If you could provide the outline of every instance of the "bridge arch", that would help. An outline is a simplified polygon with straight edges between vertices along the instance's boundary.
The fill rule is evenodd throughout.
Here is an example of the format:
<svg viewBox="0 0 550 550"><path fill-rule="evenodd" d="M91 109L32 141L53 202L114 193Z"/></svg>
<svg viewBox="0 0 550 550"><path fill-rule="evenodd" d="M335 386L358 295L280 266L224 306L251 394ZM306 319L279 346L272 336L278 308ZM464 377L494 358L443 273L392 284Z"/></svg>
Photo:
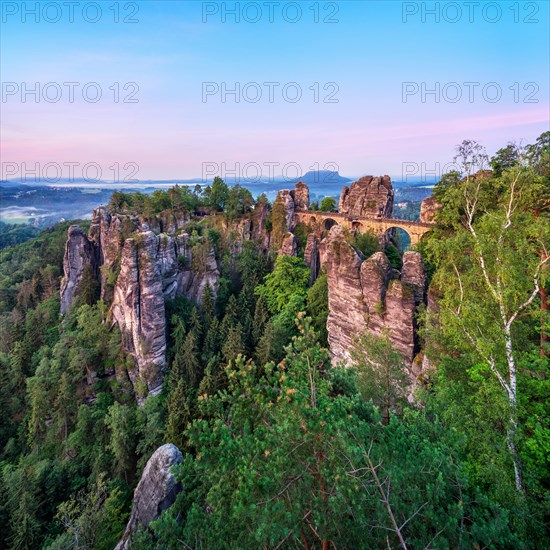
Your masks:
<svg viewBox="0 0 550 550"><path fill-rule="evenodd" d="M402 253L410 249L413 244L413 239L411 234L404 228L398 224L388 227L386 231L385 230L384 240L386 244L392 243L399 249L401 253Z"/></svg>
<svg viewBox="0 0 550 550"><path fill-rule="evenodd" d="M335 225L337 225L338 222L332 218L328 217L324 220L323 224L323 228L328 231Z"/></svg>

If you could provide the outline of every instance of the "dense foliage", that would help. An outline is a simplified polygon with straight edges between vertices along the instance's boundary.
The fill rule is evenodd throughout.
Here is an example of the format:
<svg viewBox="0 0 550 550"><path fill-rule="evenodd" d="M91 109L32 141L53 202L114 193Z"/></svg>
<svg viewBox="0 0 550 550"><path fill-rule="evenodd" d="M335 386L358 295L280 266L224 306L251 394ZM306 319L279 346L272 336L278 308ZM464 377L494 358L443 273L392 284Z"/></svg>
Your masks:
<svg viewBox="0 0 550 550"><path fill-rule="evenodd" d="M254 201L248 191L217 178L208 188L179 187L150 194L113 192L109 209L145 217L168 211L184 211L192 218L186 228L194 247L214 248L221 275L217 296L207 284L199 306L180 296L167 304L168 367L163 392L138 406L126 372L128 363L118 331L109 323L109 305L100 301L90 281L64 319L59 316L59 288L68 222L0 252L0 548L113 549L131 512L132 493L149 457L162 443L173 442L184 452L184 462L174 471L185 487L174 505L134 538L133 548L545 548L548 536L550 449L548 362L548 269L550 177L550 132L524 150L510 145L488 160L479 144L464 141L457 153L463 172L446 174L433 191L441 206L435 227L419 245L429 267L431 305L418 321L427 365L412 400L403 363L387 335L357 334L350 368L332 366L327 348L328 284L326 272L313 283L303 257L307 228L298 228L299 257L273 256L285 231L285 206L277 200L270 213L271 250L261 241L238 241L240 219L253 216L253 205L269 206L264 196ZM348 241L367 257L380 249L376 236L348 234ZM400 250L392 244L385 249L395 269L401 266Z"/></svg>
<svg viewBox="0 0 550 550"><path fill-rule="evenodd" d="M18 224L8 224L0 221L0 250L6 247L22 243L31 238L39 235L40 230L34 226Z"/></svg>

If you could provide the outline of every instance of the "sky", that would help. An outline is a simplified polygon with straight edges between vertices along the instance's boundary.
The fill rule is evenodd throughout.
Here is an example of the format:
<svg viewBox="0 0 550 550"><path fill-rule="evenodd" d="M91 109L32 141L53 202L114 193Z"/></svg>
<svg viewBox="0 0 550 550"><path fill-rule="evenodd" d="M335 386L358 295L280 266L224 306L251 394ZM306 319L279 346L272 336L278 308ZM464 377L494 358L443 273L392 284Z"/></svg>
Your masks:
<svg viewBox="0 0 550 550"><path fill-rule="evenodd" d="M9 2L1 2L0 65L1 95L1 177L85 178L150 180L231 177L253 180L259 176L284 175L292 178L311 169L331 169L350 177L372 174L421 176L441 172L453 158L455 146L466 138L480 141L491 155L510 141L531 143L550 126L550 18L548 1L415 2L359 0L334 2L314 1L206 2L187 0L120 2Z"/></svg>

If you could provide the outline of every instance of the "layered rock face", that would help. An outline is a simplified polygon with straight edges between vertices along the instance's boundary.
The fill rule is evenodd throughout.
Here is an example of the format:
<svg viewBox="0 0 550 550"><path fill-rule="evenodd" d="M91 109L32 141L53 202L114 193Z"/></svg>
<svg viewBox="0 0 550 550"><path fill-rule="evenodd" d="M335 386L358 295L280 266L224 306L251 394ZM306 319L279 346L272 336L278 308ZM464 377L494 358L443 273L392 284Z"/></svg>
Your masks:
<svg viewBox="0 0 550 550"><path fill-rule="evenodd" d="M309 188L304 182L298 182L293 190L280 190L277 195L276 201L282 203L284 207L286 220L286 231L293 231L295 224L294 214L296 210L308 210L310 205Z"/></svg>
<svg viewBox="0 0 550 550"><path fill-rule="evenodd" d="M214 249L204 243L192 245L188 234L184 233L173 239L167 237L170 241L171 261L177 265L176 286L172 288L170 293L164 292L167 298L172 299L178 295L184 295L196 303L200 303L206 286L209 285L215 298L218 290L220 274L216 260Z"/></svg>
<svg viewBox="0 0 550 550"><path fill-rule="evenodd" d="M127 216L122 217L110 215L105 208L101 207L93 211L92 221L88 235L98 253L99 263L102 267L100 275L101 299L107 302L111 301L113 297L114 279L119 267L120 256L124 242L124 233L130 233L137 229L137 220L131 218Z"/></svg>
<svg viewBox="0 0 550 550"><path fill-rule="evenodd" d="M295 188L291 193L293 199L295 204L295 208L301 210L305 210L309 209L310 203L309 189L306 183L300 181L296 184Z"/></svg>
<svg viewBox="0 0 550 550"><path fill-rule="evenodd" d="M139 388L139 382L145 384L149 393L154 394L160 392L162 385L162 375L165 365L166 342L165 331L165 310L161 266L156 262L159 245L159 239L153 232L149 231L126 240L122 249L121 268L114 291L114 297L111 310L113 318L120 328L125 351L135 358L135 368L129 368L128 373L134 388ZM138 398L143 397L143 391L138 392Z"/></svg>
<svg viewBox="0 0 550 550"><path fill-rule="evenodd" d="M342 191L339 202L339 213L346 214L355 217L391 217L393 210L394 194L390 177L386 175L382 177L365 176L350 185L349 189L346 185Z"/></svg>
<svg viewBox="0 0 550 550"><path fill-rule="evenodd" d="M280 251L279 252L280 255L293 256L297 256L297 241L294 233L288 232L283 239Z"/></svg>
<svg viewBox="0 0 550 550"><path fill-rule="evenodd" d="M95 210L88 237L76 226L70 227L66 249L64 267L65 274L61 289L61 310L64 315L73 303L88 265L93 277L100 279L101 299L110 304L112 321L120 328L125 351L134 358L134 367L127 370L140 403L147 394L159 392L162 386L162 373L166 364L165 301L182 294L199 304L207 284L217 294L220 275L213 249L207 242L193 239L186 233L173 234L187 220L185 215L165 213L156 220L120 215L112 215L103 208ZM158 235L150 227L170 231Z"/></svg>
<svg viewBox="0 0 550 550"><path fill-rule="evenodd" d="M96 249L84 233L79 226L74 225L69 228L63 263L64 275L61 286L61 313L64 314L69 310L75 297L79 292L83 276L86 270L89 269L91 277L97 277L99 263Z"/></svg>
<svg viewBox="0 0 550 550"><path fill-rule="evenodd" d="M420 221L424 223L434 223L437 214L442 205L433 197L428 197L422 201L421 205L420 216Z"/></svg>
<svg viewBox="0 0 550 550"><path fill-rule="evenodd" d="M126 550L131 548L131 539L134 532L140 527L146 527L164 511L173 504L178 494L183 489L177 481L171 471L172 467L183 462L183 455L174 444L165 444L156 450L147 463L140 480L135 490L132 511L124 533L114 550Z"/></svg>
<svg viewBox="0 0 550 550"><path fill-rule="evenodd" d="M330 231L326 245L327 267L329 294L329 315L327 325L330 351L335 361L349 362L354 339L366 330L373 334L380 335L384 330L389 333L393 346L402 354L406 367L411 368L415 354L418 350L415 320L417 308L424 298L425 274L421 255L415 252L405 253L404 266L401 273L391 269L389 262L384 253L378 252L365 260L362 255L347 243L342 228L336 225Z"/></svg>
<svg viewBox="0 0 550 550"><path fill-rule="evenodd" d="M315 282L319 275L320 271L320 260L319 243L317 237L313 232L308 235L304 255L304 259L311 272L311 276L310 283L311 285Z"/></svg>
<svg viewBox="0 0 550 550"><path fill-rule="evenodd" d="M426 291L427 279L425 267L421 254L418 252L412 251L404 252L403 259L403 263L401 273L401 281L410 285L413 291L415 302L417 306L426 301Z"/></svg>
<svg viewBox="0 0 550 550"><path fill-rule="evenodd" d="M282 203L285 213L285 225L286 231L292 231L294 228L294 219L295 205L294 200L292 196L293 192L289 190L282 190L278 192L276 200Z"/></svg>

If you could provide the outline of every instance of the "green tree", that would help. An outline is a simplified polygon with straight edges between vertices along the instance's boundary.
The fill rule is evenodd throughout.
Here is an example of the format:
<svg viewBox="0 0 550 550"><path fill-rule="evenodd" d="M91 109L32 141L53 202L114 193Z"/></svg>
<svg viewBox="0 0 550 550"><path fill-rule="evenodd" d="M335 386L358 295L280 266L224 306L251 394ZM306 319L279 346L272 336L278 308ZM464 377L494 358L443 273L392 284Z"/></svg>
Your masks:
<svg viewBox="0 0 550 550"><path fill-rule="evenodd" d="M362 233L357 232L354 237L352 243L356 248L362 252L365 258L369 258L373 254L379 250L380 247L377 236L372 232L368 232Z"/></svg>
<svg viewBox="0 0 550 550"><path fill-rule="evenodd" d="M252 327L252 341L254 349L257 345L264 331L266 325L269 319L269 314L266 302L263 296L259 296L256 302Z"/></svg>
<svg viewBox="0 0 550 550"><path fill-rule="evenodd" d="M128 405L124 405L117 402L109 407L107 416L105 419L105 425L110 429L110 435L109 448L114 456L117 470L127 478L128 474L132 475L135 464L135 450L136 446L135 433L135 425L134 410Z"/></svg>
<svg viewBox="0 0 550 550"><path fill-rule="evenodd" d="M512 143L510 143L504 148L499 149L495 155L491 158L490 163L496 177L501 177L504 171L512 168L517 165L520 159L520 151L518 146Z"/></svg>
<svg viewBox="0 0 550 550"><path fill-rule="evenodd" d="M288 348L284 361L259 369L241 356L226 369L228 388L218 394L206 393L199 395L200 419L193 421L186 434L197 455L187 455L178 475L186 490L172 507L151 525L158 547L188 546L224 548L292 547L331 548L433 547L449 548L516 545L518 541L509 533L505 515L481 494L470 488L461 468L452 433L447 434L439 423L432 425L419 413L406 415L402 421L394 417L387 426L381 425L375 411L359 398L349 371L338 374L341 379L348 378L348 392L338 392L326 374L329 367L329 353L319 346L309 320L300 318L299 335Z"/></svg>
<svg viewBox="0 0 550 550"><path fill-rule="evenodd" d="M254 204L254 200L250 191L237 184L228 189L227 198L223 209L225 216L228 221L232 221L241 216L250 212Z"/></svg>
<svg viewBox="0 0 550 550"><path fill-rule="evenodd" d="M320 207L320 210L324 212L332 212L336 211L336 201L333 197L327 196L322 199Z"/></svg>
<svg viewBox="0 0 550 550"><path fill-rule="evenodd" d="M383 333L380 337L364 331L354 342L351 352L352 365L356 369L358 387L363 398L367 400L371 399L381 410L383 421L386 425L390 423L390 412L401 413L406 402L406 391L409 385L402 354L393 348L389 333Z"/></svg>
<svg viewBox="0 0 550 550"><path fill-rule="evenodd" d="M209 283L205 286L201 300L201 308L203 325L207 331L209 328L215 315L215 304L214 295L211 287Z"/></svg>
<svg viewBox="0 0 550 550"><path fill-rule="evenodd" d="M256 294L264 298L271 313L279 313L288 303L291 297L295 295L304 297L306 296L310 278L310 273L303 259L290 256L280 256L276 259L274 270L264 278L264 283L256 288Z"/></svg>
<svg viewBox="0 0 550 550"><path fill-rule="evenodd" d="M549 230L548 218L534 216L531 206L537 195L536 175L520 164L505 172L501 178L494 180L475 176L467 171L475 163L471 149L462 153L462 166L467 175L463 183L460 202L455 202L454 211L459 217L454 234L431 242L439 266L434 279L437 288L444 289L441 304L442 327L446 335L458 348L473 354L470 375L480 383L488 373L499 383L508 402L509 411L507 425L506 441L513 464L516 489L520 494L524 492L522 467L517 446L518 416L518 358L521 336L517 328L523 317L534 314L533 306L544 280L548 260ZM459 201L453 189L454 201ZM485 214L484 207L491 212Z"/></svg>
<svg viewBox="0 0 550 550"><path fill-rule="evenodd" d="M173 443L181 449L185 449L185 440L183 436L184 431L188 423L192 421L194 410L194 390L188 386L184 379L180 379L171 390L168 398L167 407L167 416L165 437L167 441Z"/></svg>
<svg viewBox="0 0 550 550"><path fill-rule="evenodd" d="M203 352L204 362L207 363L215 356L220 352L222 343L221 335L221 331L220 324L217 318L214 318L211 323L209 328L207 332L203 348Z"/></svg>
<svg viewBox="0 0 550 550"><path fill-rule="evenodd" d="M288 230L285 206L283 201L279 195L274 202L271 214L271 245L274 250L279 250L282 244L283 239Z"/></svg>
<svg viewBox="0 0 550 550"><path fill-rule="evenodd" d="M319 276L315 282L307 292L307 311L312 320L313 327L319 336L320 344L328 346L328 338L327 323L329 310L328 305L328 278L325 272Z"/></svg>
<svg viewBox="0 0 550 550"><path fill-rule="evenodd" d="M21 472L20 486L17 498L17 502L15 510L11 518L11 526L10 549L17 550L34 550L38 545L40 538L41 525L38 519L39 503L34 490L35 486L35 480L26 467Z"/></svg>
<svg viewBox="0 0 550 550"><path fill-rule="evenodd" d="M235 360L239 354L243 354L245 350L243 340L243 331L242 326L239 322L236 326L230 328L222 349L223 356L226 362L231 362Z"/></svg>
<svg viewBox="0 0 550 550"><path fill-rule="evenodd" d="M182 360L183 372L184 378L188 386L195 388L200 378L200 365L196 340L194 332L190 331L187 335L184 343L183 350L179 350L183 354Z"/></svg>
<svg viewBox="0 0 550 550"><path fill-rule="evenodd" d="M212 185L210 189L209 199L209 203L211 207L219 211L223 210L225 204L228 198L229 194L229 189L227 185L222 178L216 176L213 181Z"/></svg>

